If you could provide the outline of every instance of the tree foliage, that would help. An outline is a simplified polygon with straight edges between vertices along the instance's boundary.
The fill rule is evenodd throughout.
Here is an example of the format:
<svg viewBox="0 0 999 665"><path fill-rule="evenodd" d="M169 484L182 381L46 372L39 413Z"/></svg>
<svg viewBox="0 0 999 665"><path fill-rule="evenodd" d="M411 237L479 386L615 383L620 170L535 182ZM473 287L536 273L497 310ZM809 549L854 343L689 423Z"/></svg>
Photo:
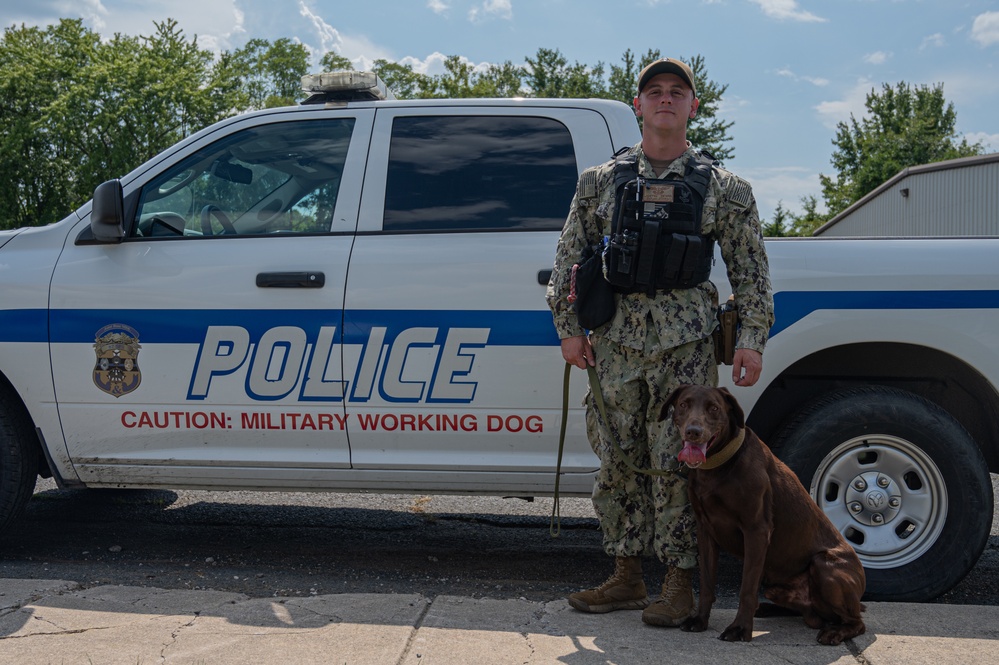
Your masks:
<svg viewBox="0 0 999 665"><path fill-rule="evenodd" d="M796 214L789 211L783 206L783 202L779 201L772 220L763 224L763 235L767 237L791 237L810 236L829 219L829 215L818 212L818 200L813 194L800 199L803 209L801 213Z"/></svg>
<svg viewBox="0 0 999 665"><path fill-rule="evenodd" d="M168 147L208 125L233 114L295 103L303 98L299 81L309 70L310 53L302 44L290 39L251 39L239 49L217 53L200 48L196 38L188 38L173 19L155 24L151 36L116 35L106 41L80 21L66 19L47 27L12 26L4 30L0 44L0 171L6 186L0 189L0 229L52 223L89 199L98 183L124 175ZM641 58L626 50L619 65L572 63L558 50L541 48L521 66L510 62L475 66L459 56L446 57L442 73L433 75L418 72L409 64L377 59L372 67L399 98L545 97L617 99L631 106L640 68L660 55L651 49ZM687 133L692 142L722 159L731 157L729 124L719 119L718 106L727 87L710 80L702 56L687 59L693 70L702 104ZM350 60L333 51L323 54L319 65L322 71L354 69Z"/></svg>
<svg viewBox="0 0 999 665"><path fill-rule="evenodd" d="M779 201L775 209L773 220L762 225L762 232L765 237L785 237L791 235L790 222L792 215L783 205L783 201Z"/></svg>
<svg viewBox="0 0 999 665"><path fill-rule="evenodd" d="M35 27L7 28L0 44L0 124L4 129L0 145L0 172L6 185L0 189L0 229L53 222L89 199L98 183L126 173L189 134L238 110L239 80L230 57L215 58L210 51L199 49L195 40L187 40L174 21L155 24L155 33L147 38L117 35L106 43L76 20L65 20L44 29Z"/></svg>
<svg viewBox="0 0 999 665"><path fill-rule="evenodd" d="M244 110L253 110L291 105L302 99L301 78L308 73L309 63L309 52L303 45L286 38L279 38L272 43L262 39L252 39L242 48L235 51L232 57L236 68L242 73L244 90L249 100Z"/></svg>
<svg viewBox="0 0 999 665"><path fill-rule="evenodd" d="M801 213L792 215L793 222L789 235L798 236L810 236L820 227L826 223L831 217L828 212L824 213L818 212L818 201L815 195L809 195L801 198L803 209Z"/></svg>
<svg viewBox="0 0 999 665"><path fill-rule="evenodd" d="M883 85L880 92L873 90L866 97L867 114L859 120L851 115L849 123L839 122L833 143L835 147L831 160L836 172L835 176L820 175L826 205L831 215L837 214L888 180L906 167L980 154L984 151L981 144L970 144L963 138L959 140L955 130L956 114L953 105L945 100L942 84L931 86L913 86L901 81L895 86Z"/></svg>

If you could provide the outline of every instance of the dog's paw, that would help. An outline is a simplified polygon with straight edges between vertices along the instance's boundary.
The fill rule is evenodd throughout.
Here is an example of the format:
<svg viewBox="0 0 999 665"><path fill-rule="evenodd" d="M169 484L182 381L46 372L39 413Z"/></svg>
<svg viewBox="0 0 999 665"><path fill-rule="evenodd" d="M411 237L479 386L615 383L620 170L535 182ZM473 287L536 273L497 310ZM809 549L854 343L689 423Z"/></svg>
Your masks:
<svg viewBox="0 0 999 665"><path fill-rule="evenodd" d="M699 617L695 616L685 620L683 624L681 624L681 630L685 632L704 632L707 628L709 622Z"/></svg>
<svg viewBox="0 0 999 665"><path fill-rule="evenodd" d="M731 624L718 638L724 641L735 642L739 641L750 642L752 638L753 631L751 626L747 628L736 624Z"/></svg>
<svg viewBox="0 0 999 665"><path fill-rule="evenodd" d="M828 626L822 629L818 635L817 640L820 644L832 646L838 646L844 641L865 633L865 626L859 622L850 625L832 626Z"/></svg>

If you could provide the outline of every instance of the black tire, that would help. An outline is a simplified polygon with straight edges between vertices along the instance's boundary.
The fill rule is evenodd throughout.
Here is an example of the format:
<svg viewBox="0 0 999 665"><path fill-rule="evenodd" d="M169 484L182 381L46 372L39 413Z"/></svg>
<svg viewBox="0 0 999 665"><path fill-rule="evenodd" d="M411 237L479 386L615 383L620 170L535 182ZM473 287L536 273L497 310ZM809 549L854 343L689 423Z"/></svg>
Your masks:
<svg viewBox="0 0 999 665"><path fill-rule="evenodd" d="M0 379L0 533L7 529L22 513L27 502L33 494L38 470L38 458L37 437L29 417L20 403L7 386Z"/></svg>
<svg viewBox="0 0 999 665"><path fill-rule="evenodd" d="M990 535L994 505L991 478L982 453L967 430L942 408L910 392L881 386L841 390L824 395L801 410L783 426L772 442L773 450L798 476L807 490L837 528L855 548L865 567L868 600L921 602L940 596L960 582L976 563Z"/></svg>

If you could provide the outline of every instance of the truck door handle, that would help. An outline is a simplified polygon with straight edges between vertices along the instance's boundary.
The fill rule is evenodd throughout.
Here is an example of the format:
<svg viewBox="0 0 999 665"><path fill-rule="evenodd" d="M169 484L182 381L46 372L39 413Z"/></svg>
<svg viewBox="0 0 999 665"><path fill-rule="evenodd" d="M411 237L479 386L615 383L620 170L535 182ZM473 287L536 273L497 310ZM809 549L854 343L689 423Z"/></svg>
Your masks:
<svg viewBox="0 0 999 665"><path fill-rule="evenodd" d="M553 271L552 269L548 269L544 270L539 270L537 277L539 284L547 286L551 278Z"/></svg>
<svg viewBox="0 0 999 665"><path fill-rule="evenodd" d="M301 271L297 272L274 272L258 273L256 277L256 286L262 288L322 288L325 284L325 273L316 271Z"/></svg>

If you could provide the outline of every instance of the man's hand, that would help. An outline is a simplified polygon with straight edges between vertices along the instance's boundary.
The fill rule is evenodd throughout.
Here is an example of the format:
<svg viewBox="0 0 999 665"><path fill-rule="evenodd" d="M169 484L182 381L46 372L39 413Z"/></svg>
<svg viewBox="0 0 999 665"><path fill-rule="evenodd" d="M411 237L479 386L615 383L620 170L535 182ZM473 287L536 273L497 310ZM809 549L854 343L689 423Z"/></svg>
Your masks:
<svg viewBox="0 0 999 665"><path fill-rule="evenodd" d="M566 362L575 366L581 369L586 369L587 365L595 366L595 354L588 337L582 335L561 339L561 345L562 355Z"/></svg>
<svg viewBox="0 0 999 665"><path fill-rule="evenodd" d="M762 354L757 351L746 348L740 348L735 351L733 360L732 371L732 379L735 385L743 387L749 387L754 385L760 377L762 369ZM563 356L565 348L563 344Z"/></svg>

